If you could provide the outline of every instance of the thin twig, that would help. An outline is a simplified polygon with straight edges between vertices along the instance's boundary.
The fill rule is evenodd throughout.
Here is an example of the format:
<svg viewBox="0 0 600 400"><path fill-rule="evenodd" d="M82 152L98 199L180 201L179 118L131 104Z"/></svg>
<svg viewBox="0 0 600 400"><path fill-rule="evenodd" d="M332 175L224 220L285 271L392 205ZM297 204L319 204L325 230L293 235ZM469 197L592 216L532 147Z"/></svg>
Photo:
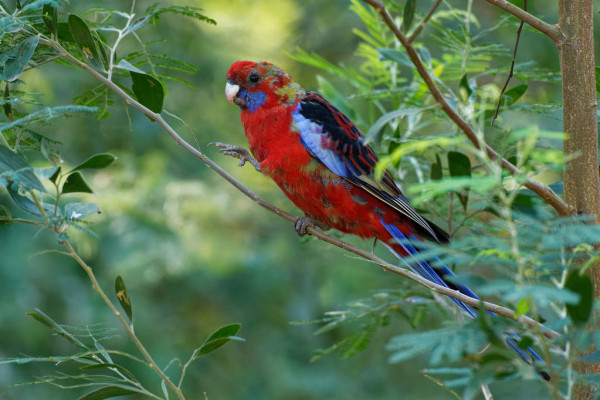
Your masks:
<svg viewBox="0 0 600 400"><path fill-rule="evenodd" d="M439 6L442 2L444 0L437 0L431 8L429 12L413 32L407 39L409 43L413 43L424 28Z"/></svg>
<svg viewBox="0 0 600 400"><path fill-rule="evenodd" d="M560 44L563 39L563 33L561 29L558 25L551 25L534 16L526 11L505 0L485 0L488 2L502 9L518 18L552 39L555 43Z"/></svg>
<svg viewBox="0 0 600 400"><path fill-rule="evenodd" d="M525 22L521 20L518 30L512 60L509 74L500 94L496 110L491 122L491 126L493 127L494 123L498 116L503 96L507 88L510 81L513 76L516 57L518 47L521 33ZM524 0L524 4L523 8L525 12L527 9L527 0Z"/></svg>
<svg viewBox="0 0 600 400"><path fill-rule="evenodd" d="M297 221L296 217L278 208L264 200L238 181L207 156L181 138L173 128L158 114L152 111L131 97L117 85L92 68L83 63L68 53L57 43L40 37L40 42L57 50L65 59L81 68L92 75L110 88L128 104L142 112L155 121L171 136L173 140L216 172L237 189L256 203L266 209L293 223ZM308 226L307 232L321 240L346 250L372 262L386 270L403 276L416 282L426 287L430 290L456 299L475 308L482 306L486 309L499 315L515 320L528 327L540 329L546 337L552 339L558 337L559 333L547 328L542 324L524 315L517 316L514 310L491 303L481 301L465 295L456 290L438 285L406 269L387 262L371 253L358 248L338 239L328 235L317 229Z"/></svg>
<svg viewBox="0 0 600 400"><path fill-rule="evenodd" d="M393 19L381 1L377 0L362 0L366 3L370 5L379 13L386 24L395 35L406 50L407 54L434 98L440 105L443 110L448 116L464 133L476 148L484 150L491 159L500 161L503 168L512 175L523 175L522 171L514 165L502 157L491 147L480 139L473 128L469 124L455 109L446 99L428 71L414 47L409 43L407 38L399 29L396 25ZM564 216L571 215L577 211L570 206L551 189L546 185L531 178L527 177L523 185L533 191L560 214Z"/></svg>

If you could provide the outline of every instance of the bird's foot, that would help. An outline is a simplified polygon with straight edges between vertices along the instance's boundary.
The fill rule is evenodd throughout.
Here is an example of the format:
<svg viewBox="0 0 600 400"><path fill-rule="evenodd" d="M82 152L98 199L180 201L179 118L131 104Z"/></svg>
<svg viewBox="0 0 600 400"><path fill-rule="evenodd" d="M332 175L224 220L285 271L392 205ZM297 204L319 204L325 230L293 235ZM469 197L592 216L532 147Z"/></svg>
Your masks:
<svg viewBox="0 0 600 400"><path fill-rule="evenodd" d="M255 160L248 150L242 147L238 146L231 145L219 142L208 143L213 146L220 147L219 153L236 158L240 160L239 167L244 166L246 162L248 162L253 165L255 169L259 172L261 172L260 164Z"/></svg>
<svg viewBox="0 0 600 400"><path fill-rule="evenodd" d="M307 228L316 226L322 230L327 230L331 227L321 221L309 216L304 217L300 218L296 221L295 225L295 229L299 236L304 236L308 233Z"/></svg>

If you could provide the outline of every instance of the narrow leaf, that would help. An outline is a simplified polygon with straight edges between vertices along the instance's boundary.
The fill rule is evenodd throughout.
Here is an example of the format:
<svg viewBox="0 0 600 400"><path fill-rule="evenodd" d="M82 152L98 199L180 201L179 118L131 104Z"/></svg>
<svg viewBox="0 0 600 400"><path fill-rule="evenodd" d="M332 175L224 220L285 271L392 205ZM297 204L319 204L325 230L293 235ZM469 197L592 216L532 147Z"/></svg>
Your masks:
<svg viewBox="0 0 600 400"><path fill-rule="evenodd" d="M97 154L92 156L82 163L71 170L70 172L73 172L84 169L101 169L106 167L113 163L117 159L114 155L107 153Z"/></svg>
<svg viewBox="0 0 600 400"><path fill-rule="evenodd" d="M23 158L23 157L4 146L0 146L0 169L7 171L11 171L16 172L8 179L11 179L18 184L22 185L26 190L35 189L41 192L47 192L47 191L32 169Z"/></svg>
<svg viewBox="0 0 600 400"><path fill-rule="evenodd" d="M62 188L62 194L71 193L77 193L75 192L84 193L93 193L93 191L85 181L83 177L79 172L75 172L67 177L67 179L64 184Z"/></svg>
<svg viewBox="0 0 600 400"><path fill-rule="evenodd" d="M9 84L7 83L6 82L4 94L4 98L5 102L3 106L4 111L9 121L13 121L14 119L12 110L12 106L11 102L8 101L10 98Z"/></svg>
<svg viewBox="0 0 600 400"><path fill-rule="evenodd" d="M600 98L600 67L595 67L595 78L597 94L597 97Z"/></svg>
<svg viewBox="0 0 600 400"><path fill-rule="evenodd" d="M529 86L526 84L521 84L510 89L505 92L503 98L504 96L504 103L506 106L510 106L514 104L523 96Z"/></svg>
<svg viewBox="0 0 600 400"><path fill-rule="evenodd" d="M126 288L125 284L121 276L117 276L115 280L115 291L118 301L128 317L131 324L132 322L132 307L129 295Z"/></svg>
<svg viewBox="0 0 600 400"><path fill-rule="evenodd" d="M137 393L139 391L116 386L109 386L98 389L94 391L81 396L78 400L100 400Z"/></svg>
<svg viewBox="0 0 600 400"><path fill-rule="evenodd" d="M414 66L407 55L403 52L399 50L393 49L381 48L376 49L383 57L383 58L391 61L395 61L404 65L412 69Z"/></svg>
<svg viewBox="0 0 600 400"><path fill-rule="evenodd" d="M58 12L57 8L51 5L47 4L43 6L42 13L42 19L45 25L49 30L53 36L57 36L58 24Z"/></svg>
<svg viewBox="0 0 600 400"><path fill-rule="evenodd" d="M104 71L104 67L98 51L97 45L91 32L85 21L75 14L70 14L68 18L69 28L75 42L80 49L86 61L96 69L100 71Z"/></svg>
<svg viewBox="0 0 600 400"><path fill-rule="evenodd" d="M245 340L234 335L240 330L241 324L238 323L228 325L224 326L218 329L209 336L200 348L195 351L196 357L199 357L207 354L217 349L225 344L231 340L236 340L243 341Z"/></svg>
<svg viewBox="0 0 600 400"><path fill-rule="evenodd" d="M456 178L458 177L471 176L471 163L469 158L465 155L461 153L452 151L447 154L450 176ZM464 210L466 210L468 202L468 191L469 190L465 189L458 192L457 193Z"/></svg>
<svg viewBox="0 0 600 400"><path fill-rule="evenodd" d="M142 74L134 71L130 71L132 82L132 89L139 102L155 113L160 113L162 110L164 98L164 90L161 83L155 78L147 74Z"/></svg>
<svg viewBox="0 0 600 400"><path fill-rule="evenodd" d="M416 0L407 0L404 7L403 17L403 21L402 26L404 33L408 32L413 21L416 9Z"/></svg>
<svg viewBox="0 0 600 400"><path fill-rule="evenodd" d="M578 304L566 304L568 314L576 325L582 325L586 323L590 317L592 310L594 295L593 288L593 284L589 276L584 274L580 274L576 269L570 272L564 287L574 293L578 294L580 298Z"/></svg>
<svg viewBox="0 0 600 400"><path fill-rule="evenodd" d="M458 89L460 100L466 103L473 92L473 91L469 85L467 77L467 74L464 74L459 83L459 87Z"/></svg>
<svg viewBox="0 0 600 400"><path fill-rule="evenodd" d="M424 110L420 108L410 108L408 109L400 109L389 112L381 116L371 127L367 133L365 137L365 143L368 143L374 140L381 130L387 123L396 118L399 118L404 116L418 114Z"/></svg>
<svg viewBox="0 0 600 400"><path fill-rule="evenodd" d="M17 79L29 62L39 41L39 36L32 36L22 41L13 49L8 54L8 58L5 63L3 72L4 80L11 82Z"/></svg>
<svg viewBox="0 0 600 400"><path fill-rule="evenodd" d="M47 315L40 310L36 308L34 312L27 313L27 315L42 323L53 330L58 334L76 346L85 350L89 350L82 342L66 330L60 325L53 320Z"/></svg>
<svg viewBox="0 0 600 400"><path fill-rule="evenodd" d="M145 74L145 72L131 64L130 62L124 59L120 59L116 66L116 67L122 69L129 71L137 72L138 73Z"/></svg>
<svg viewBox="0 0 600 400"><path fill-rule="evenodd" d="M431 173L431 180L440 180L443 178L443 174L441 160L439 156L440 155L436 153L436 160L433 164L432 162L430 169Z"/></svg>

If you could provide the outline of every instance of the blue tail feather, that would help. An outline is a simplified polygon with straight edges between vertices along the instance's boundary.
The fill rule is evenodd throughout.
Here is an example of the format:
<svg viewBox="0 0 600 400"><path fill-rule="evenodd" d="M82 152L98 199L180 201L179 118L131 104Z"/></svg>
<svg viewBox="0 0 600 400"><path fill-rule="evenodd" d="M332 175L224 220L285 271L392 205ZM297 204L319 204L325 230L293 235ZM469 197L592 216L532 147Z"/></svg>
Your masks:
<svg viewBox="0 0 600 400"><path fill-rule="evenodd" d="M428 280L445 287L457 290L461 293L475 299L480 299L471 289L464 285L457 283L447 281L445 278L455 276L454 272L445 265L444 266L438 257L431 258L441 266L431 267L427 261L418 261L410 263L406 262L406 265L414 272ZM380 218L381 223L408 255L416 256L419 252L410 241L416 242L418 239L414 234L407 237L395 225L387 224ZM507 345L526 361L530 363L534 361L543 361L540 356L533 351L529 346L527 349L528 353L518 347L517 341L521 338L515 333L507 333L506 341ZM449 298L468 314L471 318L477 318L476 310L459 300L452 298ZM401 259L404 259L392 248L386 244L389 249Z"/></svg>

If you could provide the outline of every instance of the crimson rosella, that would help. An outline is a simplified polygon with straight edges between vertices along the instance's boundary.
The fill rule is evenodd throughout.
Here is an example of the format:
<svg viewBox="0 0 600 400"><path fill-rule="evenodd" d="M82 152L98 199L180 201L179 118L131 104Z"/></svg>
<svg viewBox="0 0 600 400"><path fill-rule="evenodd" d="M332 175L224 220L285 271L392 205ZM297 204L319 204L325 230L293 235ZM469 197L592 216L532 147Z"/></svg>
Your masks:
<svg viewBox="0 0 600 400"><path fill-rule="evenodd" d="M399 189L389 173L385 172L381 180L375 180L374 169L378 159L372 148L365 143L362 133L347 117L317 93L305 90L280 68L267 62L237 61L228 70L225 93L228 101L237 104L241 111L241 119L253 158L244 148L214 142L226 154L239 158L242 166L247 160L259 171L273 179L290 200L305 213L305 217L298 220L295 230L303 236L308 226L317 226L323 229L332 228L364 238L377 238L399 257L415 255L419 250L414 244L427 240L442 244L448 242L448 235L439 227L419 214L411 205ZM407 264L414 272L435 283L456 290L477 300L477 295L467 287L447 279L455 274L445 265L432 266L426 260ZM460 301L451 299L471 317L476 318L475 310ZM516 343L511 337L506 340L525 360L532 361L531 357L516 347ZM540 358L530 350L536 359Z"/></svg>

